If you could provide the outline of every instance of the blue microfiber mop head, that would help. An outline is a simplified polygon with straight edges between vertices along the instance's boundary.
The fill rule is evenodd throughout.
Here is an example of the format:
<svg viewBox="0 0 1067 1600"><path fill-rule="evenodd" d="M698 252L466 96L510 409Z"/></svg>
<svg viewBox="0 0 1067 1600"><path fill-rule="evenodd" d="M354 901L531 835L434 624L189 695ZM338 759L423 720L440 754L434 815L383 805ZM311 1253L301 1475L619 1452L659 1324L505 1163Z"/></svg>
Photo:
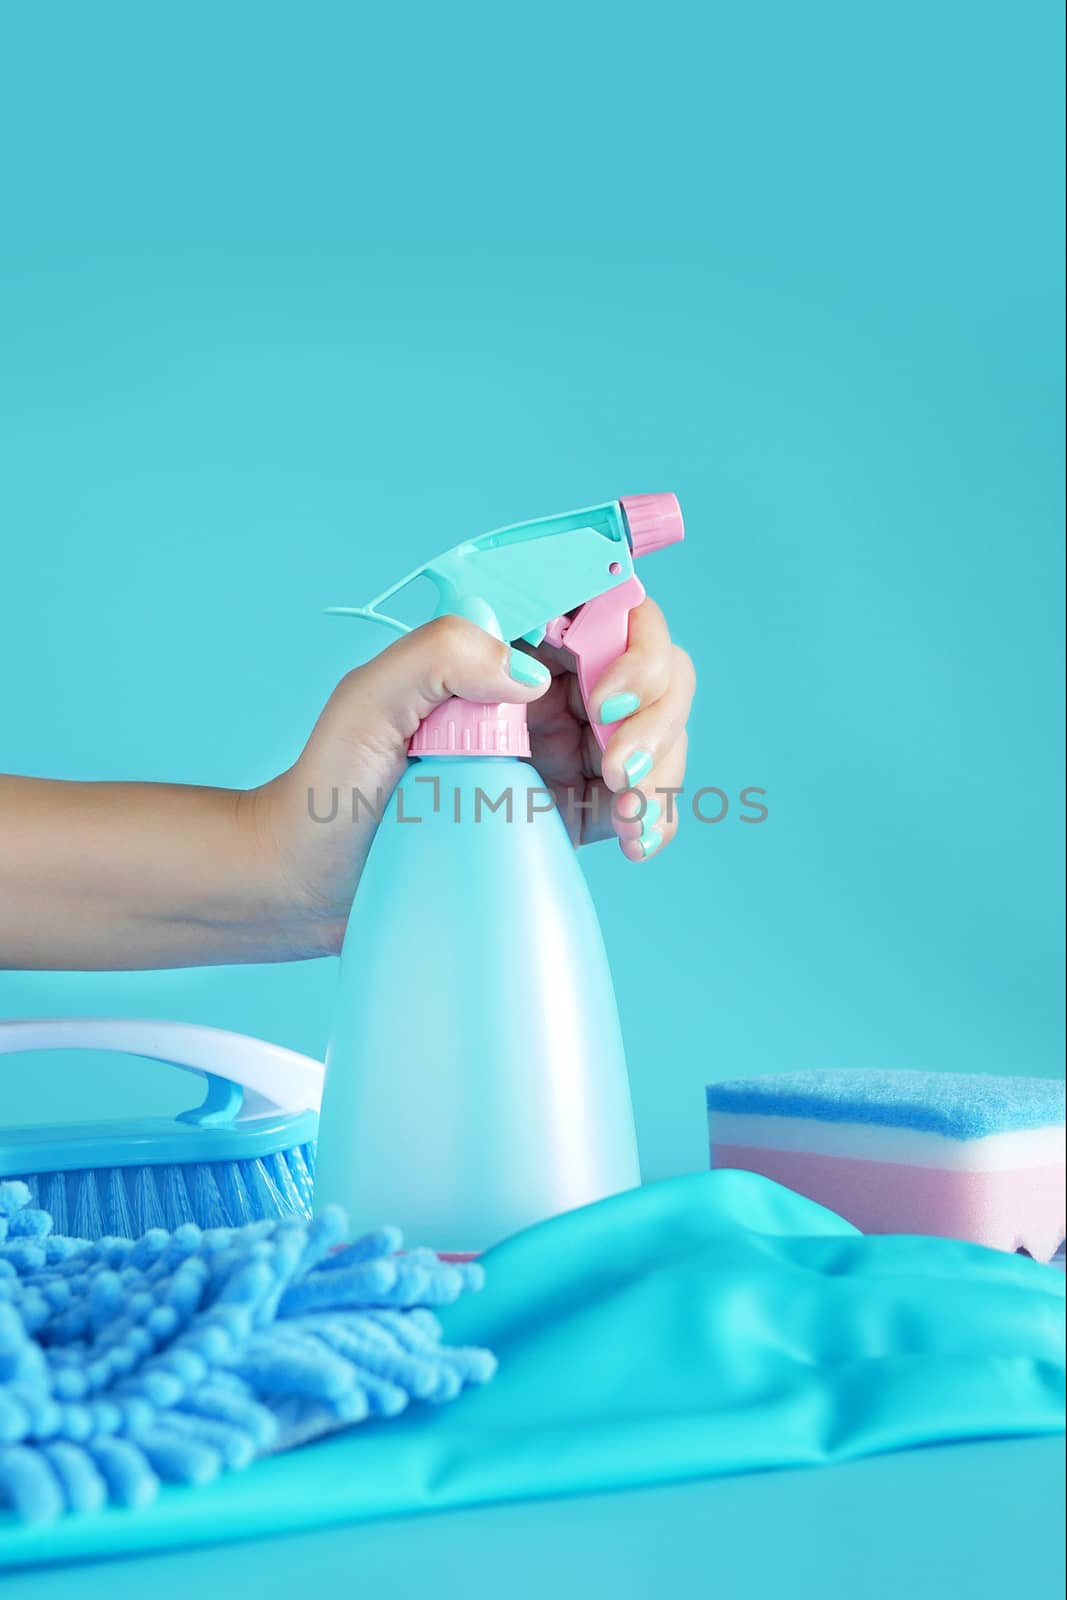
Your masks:
<svg viewBox="0 0 1067 1600"><path fill-rule="evenodd" d="M191 1224L130 1239L104 1238L92 1243L54 1235L49 1213L29 1208L25 1184L0 1182L0 1498L27 1520L46 1520L73 1511L144 1505L163 1483L200 1484L331 1429L402 1412L411 1399L441 1403L492 1377L496 1362L488 1350L446 1347L429 1306L451 1302L464 1290L481 1287L482 1269L475 1263L444 1263L428 1249L401 1253L398 1230L381 1228L338 1250L347 1228L345 1214L333 1207L311 1222L288 1218L204 1231Z"/></svg>

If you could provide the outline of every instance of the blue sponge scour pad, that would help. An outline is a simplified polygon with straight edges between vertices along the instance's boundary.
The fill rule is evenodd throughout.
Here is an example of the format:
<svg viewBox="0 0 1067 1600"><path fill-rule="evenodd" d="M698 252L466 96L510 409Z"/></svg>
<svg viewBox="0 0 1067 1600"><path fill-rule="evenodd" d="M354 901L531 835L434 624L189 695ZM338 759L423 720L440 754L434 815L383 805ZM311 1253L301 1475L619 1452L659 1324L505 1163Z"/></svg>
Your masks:
<svg viewBox="0 0 1067 1600"><path fill-rule="evenodd" d="M966 1141L994 1134L1063 1125L1065 1115L1064 1081L1044 1078L879 1069L815 1069L709 1084L705 1099L709 1111L787 1116L908 1128Z"/></svg>

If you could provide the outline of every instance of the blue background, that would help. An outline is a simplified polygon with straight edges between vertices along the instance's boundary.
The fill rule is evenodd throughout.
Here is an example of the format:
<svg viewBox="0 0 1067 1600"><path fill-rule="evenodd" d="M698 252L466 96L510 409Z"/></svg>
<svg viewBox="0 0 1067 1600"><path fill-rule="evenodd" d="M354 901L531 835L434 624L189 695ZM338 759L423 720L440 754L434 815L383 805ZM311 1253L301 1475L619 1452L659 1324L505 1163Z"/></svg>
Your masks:
<svg viewBox="0 0 1067 1600"><path fill-rule="evenodd" d="M676 488L690 538L644 571L701 674L690 747L692 784L768 789L767 824L690 825L665 857L635 871L610 848L586 856L616 975L647 1176L705 1162L702 1086L709 1078L810 1065L902 1066L1044 1074L1060 1071L1062 652L1062 15L1057 3L819 4L416 7L58 4L0 14L0 768L56 776L256 784L292 760L336 677L382 642L372 631L321 616L324 604L360 602L421 559L468 533L628 492ZM241 1029L319 1054L328 1035L335 962L173 973L0 975L0 1015L86 1012L175 1016ZM105 1104L181 1103L161 1069L112 1062L95 1078L70 1059L3 1083L4 1114L20 1118Z"/></svg>

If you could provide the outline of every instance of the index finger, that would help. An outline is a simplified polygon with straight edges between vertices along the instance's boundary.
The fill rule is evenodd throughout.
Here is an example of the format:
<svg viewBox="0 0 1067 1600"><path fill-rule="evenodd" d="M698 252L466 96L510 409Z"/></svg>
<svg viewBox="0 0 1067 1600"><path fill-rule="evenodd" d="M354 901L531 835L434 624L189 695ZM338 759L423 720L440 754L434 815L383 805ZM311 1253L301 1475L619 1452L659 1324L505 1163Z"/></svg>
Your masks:
<svg viewBox="0 0 1067 1600"><path fill-rule="evenodd" d="M665 617L655 601L647 598L630 612L627 648L604 672L591 691L589 710L593 720L610 724L656 703L666 692L670 681L672 643Z"/></svg>

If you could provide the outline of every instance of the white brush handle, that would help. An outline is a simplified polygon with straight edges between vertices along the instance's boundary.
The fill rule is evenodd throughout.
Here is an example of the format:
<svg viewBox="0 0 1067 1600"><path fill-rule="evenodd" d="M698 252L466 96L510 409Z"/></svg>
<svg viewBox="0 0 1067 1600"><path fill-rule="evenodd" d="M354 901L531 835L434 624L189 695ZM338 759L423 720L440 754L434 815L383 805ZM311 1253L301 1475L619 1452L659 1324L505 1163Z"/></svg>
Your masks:
<svg viewBox="0 0 1067 1600"><path fill-rule="evenodd" d="M285 1111L319 1110L324 1070L321 1062L269 1042L234 1032L184 1022L86 1017L0 1020L0 1054L59 1049L93 1049L132 1054L227 1080L245 1088L256 1099L245 1102L247 1110L254 1113L274 1109Z"/></svg>

